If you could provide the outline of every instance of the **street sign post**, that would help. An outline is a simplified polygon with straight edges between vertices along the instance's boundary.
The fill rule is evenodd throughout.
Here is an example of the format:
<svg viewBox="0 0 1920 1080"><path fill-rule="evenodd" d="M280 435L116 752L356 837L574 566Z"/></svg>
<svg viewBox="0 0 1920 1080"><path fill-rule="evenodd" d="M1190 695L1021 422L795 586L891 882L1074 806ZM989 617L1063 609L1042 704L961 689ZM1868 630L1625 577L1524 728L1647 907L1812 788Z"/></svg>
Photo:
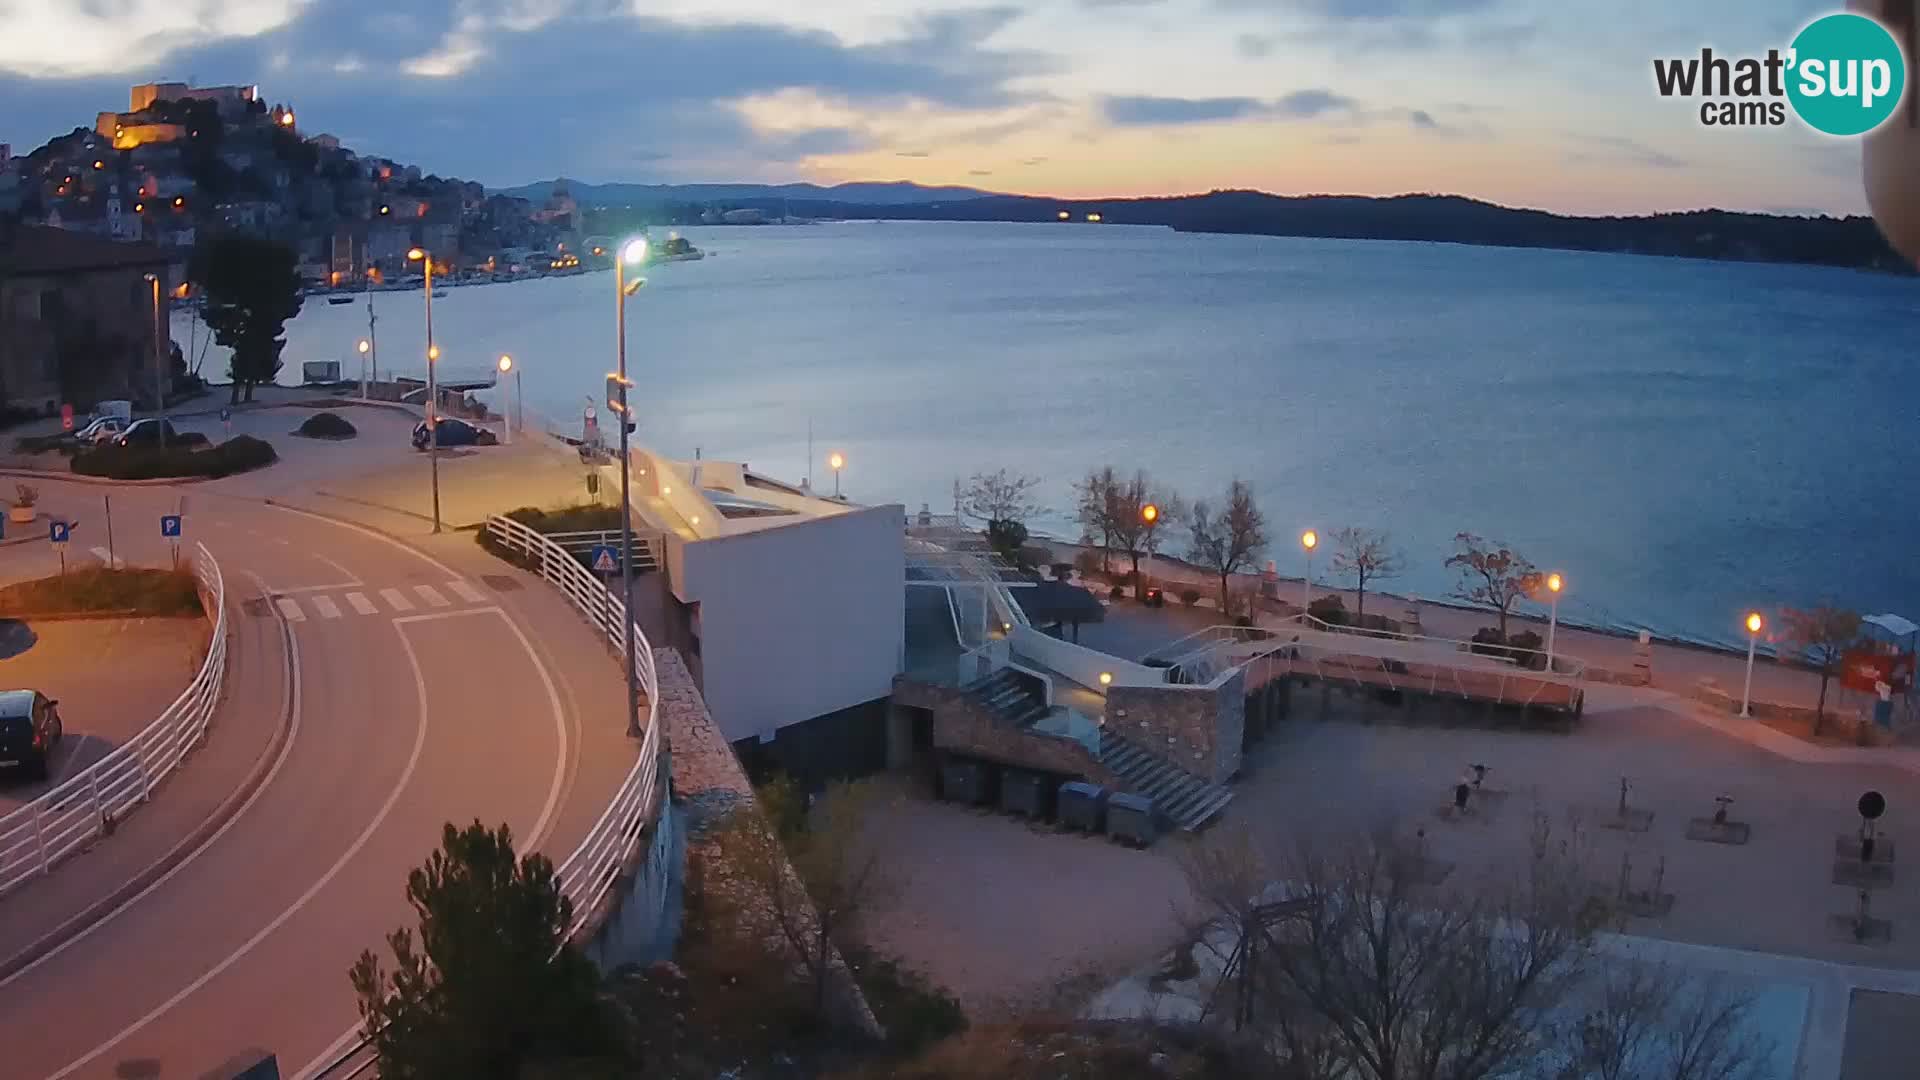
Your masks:
<svg viewBox="0 0 1920 1080"><path fill-rule="evenodd" d="M611 545L602 544L592 547L588 565L595 573L606 574L618 573L620 566L619 551Z"/></svg>
<svg viewBox="0 0 1920 1080"><path fill-rule="evenodd" d="M160 531L163 538L169 540L173 565L177 569L179 565L179 542L183 534L183 516L178 514L160 516Z"/></svg>
<svg viewBox="0 0 1920 1080"><path fill-rule="evenodd" d="M230 438L232 434L232 413L230 407L223 407L220 412L220 420L222 421L225 435Z"/></svg>
<svg viewBox="0 0 1920 1080"><path fill-rule="evenodd" d="M55 520L49 522L49 540L60 558L60 572L63 576L66 571L65 550L69 541L72 527L70 523L63 521Z"/></svg>

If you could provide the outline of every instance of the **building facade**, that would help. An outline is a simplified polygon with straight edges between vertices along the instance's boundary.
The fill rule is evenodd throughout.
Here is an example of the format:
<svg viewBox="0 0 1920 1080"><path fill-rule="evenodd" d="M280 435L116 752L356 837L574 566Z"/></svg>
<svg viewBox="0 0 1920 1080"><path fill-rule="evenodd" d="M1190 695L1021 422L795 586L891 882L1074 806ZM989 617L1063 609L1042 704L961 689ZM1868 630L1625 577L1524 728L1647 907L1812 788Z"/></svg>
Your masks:
<svg viewBox="0 0 1920 1080"><path fill-rule="evenodd" d="M156 349L152 275L157 276L163 296L168 290L168 256L158 248L46 227L0 225L0 397L8 406L53 412L64 402L85 409L102 399L151 397Z"/></svg>

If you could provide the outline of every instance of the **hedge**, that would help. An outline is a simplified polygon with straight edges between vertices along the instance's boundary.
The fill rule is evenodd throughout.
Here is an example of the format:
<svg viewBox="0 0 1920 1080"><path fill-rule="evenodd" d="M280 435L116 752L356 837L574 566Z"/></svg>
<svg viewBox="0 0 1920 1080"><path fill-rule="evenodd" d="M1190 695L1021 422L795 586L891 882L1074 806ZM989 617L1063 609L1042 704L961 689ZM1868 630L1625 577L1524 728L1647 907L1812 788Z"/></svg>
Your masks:
<svg viewBox="0 0 1920 1080"><path fill-rule="evenodd" d="M184 569L167 569L87 567L51 577L20 582L0 588L0 617L106 612L125 613L148 616L185 616L202 614L202 606L194 574Z"/></svg>
<svg viewBox="0 0 1920 1080"><path fill-rule="evenodd" d="M122 480L181 478L218 478L263 467L277 461L277 454L270 443L243 434L206 450L182 446L140 447L104 446L81 452L72 460L73 471L80 474Z"/></svg>
<svg viewBox="0 0 1920 1080"><path fill-rule="evenodd" d="M355 426L349 421L333 412L322 411L314 414L308 418L295 430L294 434L310 438L331 439L346 439L354 437L357 433Z"/></svg>

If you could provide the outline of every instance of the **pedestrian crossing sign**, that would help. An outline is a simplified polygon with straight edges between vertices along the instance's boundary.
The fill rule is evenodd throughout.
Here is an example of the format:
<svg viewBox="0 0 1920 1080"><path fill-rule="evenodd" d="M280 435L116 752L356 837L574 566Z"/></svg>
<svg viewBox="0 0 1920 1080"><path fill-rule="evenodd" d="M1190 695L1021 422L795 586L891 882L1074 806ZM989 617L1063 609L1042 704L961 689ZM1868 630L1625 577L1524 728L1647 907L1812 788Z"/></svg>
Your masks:
<svg viewBox="0 0 1920 1080"><path fill-rule="evenodd" d="M590 568L596 573L609 574L619 571L620 565L619 556L614 548L609 545L596 545L592 550L589 561Z"/></svg>

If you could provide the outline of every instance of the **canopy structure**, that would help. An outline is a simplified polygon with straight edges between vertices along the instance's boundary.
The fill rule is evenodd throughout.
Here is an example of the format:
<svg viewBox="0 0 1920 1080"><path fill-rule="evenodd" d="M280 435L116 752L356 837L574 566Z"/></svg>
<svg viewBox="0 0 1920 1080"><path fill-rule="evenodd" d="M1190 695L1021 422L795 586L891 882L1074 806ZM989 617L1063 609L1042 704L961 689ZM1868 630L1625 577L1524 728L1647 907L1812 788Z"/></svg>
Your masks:
<svg viewBox="0 0 1920 1080"><path fill-rule="evenodd" d="M1908 638L1920 633L1920 625L1902 616L1894 614L1882 614L1863 617L1862 622L1882 628L1895 638Z"/></svg>

